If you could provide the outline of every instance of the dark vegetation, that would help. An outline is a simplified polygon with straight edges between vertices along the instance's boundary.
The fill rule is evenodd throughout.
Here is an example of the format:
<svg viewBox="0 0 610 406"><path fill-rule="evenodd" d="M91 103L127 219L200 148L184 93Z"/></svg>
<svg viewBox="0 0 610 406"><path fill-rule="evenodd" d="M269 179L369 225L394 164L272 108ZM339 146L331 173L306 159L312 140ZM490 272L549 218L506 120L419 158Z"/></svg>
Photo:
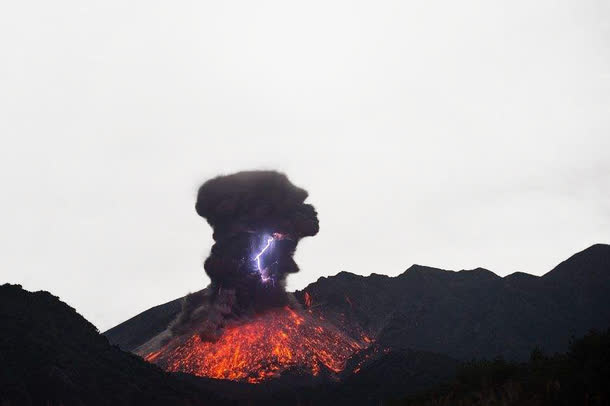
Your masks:
<svg viewBox="0 0 610 406"><path fill-rule="evenodd" d="M387 402L394 406L494 405L529 405L534 406L571 405L610 405L610 329L603 332L591 332L582 338L574 341L567 353L547 356L537 349L532 352L529 362L523 363L514 363L499 359L488 361L474 361L466 363L461 366L453 383L422 394L399 401Z"/></svg>

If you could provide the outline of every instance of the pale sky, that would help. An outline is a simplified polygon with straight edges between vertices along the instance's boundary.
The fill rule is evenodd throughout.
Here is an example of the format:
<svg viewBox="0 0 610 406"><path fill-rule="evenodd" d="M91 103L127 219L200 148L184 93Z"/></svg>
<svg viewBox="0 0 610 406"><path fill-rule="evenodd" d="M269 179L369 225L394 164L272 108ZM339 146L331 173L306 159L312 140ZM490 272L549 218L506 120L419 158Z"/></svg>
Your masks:
<svg viewBox="0 0 610 406"><path fill-rule="evenodd" d="M518 271L541 275L575 252L597 242L610 243L610 4L607 0L405 1L150 1L4 1L0 7L0 178L2 186L0 205L0 282L20 283L27 289L52 291L103 331L150 307L203 288L209 282L201 265L212 243L210 227L194 211L197 186L210 177L247 169L275 169L285 172L294 183L309 190L310 200L318 209L321 228L319 235L302 241L296 255L302 271L288 278L291 290L342 270L360 274L399 274L414 263L455 270L485 267L503 276Z"/></svg>

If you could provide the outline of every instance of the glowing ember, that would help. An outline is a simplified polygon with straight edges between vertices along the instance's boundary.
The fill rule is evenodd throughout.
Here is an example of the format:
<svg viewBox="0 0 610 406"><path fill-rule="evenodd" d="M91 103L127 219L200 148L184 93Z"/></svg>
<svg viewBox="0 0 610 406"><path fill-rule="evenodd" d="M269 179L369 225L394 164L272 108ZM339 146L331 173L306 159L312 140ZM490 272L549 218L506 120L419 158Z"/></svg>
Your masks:
<svg viewBox="0 0 610 406"><path fill-rule="evenodd" d="M307 308L310 308L312 305L313 301L310 294L307 292L305 292L304 297L305 304Z"/></svg>
<svg viewBox="0 0 610 406"><path fill-rule="evenodd" d="M316 376L323 367L337 373L343 370L347 359L356 352L368 346L366 341L359 341L349 337L334 327L319 321L308 314L300 314L287 307L271 311L247 323L227 328L217 342L202 341L196 334L178 342L173 341L159 351L149 353L144 357L147 361L155 363L168 371L188 373L211 378L237 380L257 383L269 378L277 376L289 368L296 367Z"/></svg>

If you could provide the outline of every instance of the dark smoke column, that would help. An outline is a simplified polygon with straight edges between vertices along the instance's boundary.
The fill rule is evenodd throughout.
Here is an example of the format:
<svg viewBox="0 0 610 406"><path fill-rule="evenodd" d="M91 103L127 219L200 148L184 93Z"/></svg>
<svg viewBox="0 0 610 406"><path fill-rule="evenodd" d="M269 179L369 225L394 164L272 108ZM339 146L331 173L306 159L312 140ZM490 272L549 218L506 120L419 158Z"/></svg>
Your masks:
<svg viewBox="0 0 610 406"><path fill-rule="evenodd" d="M217 331L230 321L252 316L269 308L287 305L289 297L285 290L286 276L299 270L293 258L298 241L305 236L314 236L319 230L317 214L312 205L304 203L308 195L306 191L292 184L285 175L274 171L248 171L217 177L206 182L199 188L196 205L196 212L208 221L214 231L213 237L215 242L203 267L211 280L210 292L204 299L207 304L203 307L196 303L186 303L183 312L183 321L193 322L195 318L208 326L203 329L199 328L202 338L217 339L218 333L205 330ZM180 319L175 327L180 328Z"/></svg>

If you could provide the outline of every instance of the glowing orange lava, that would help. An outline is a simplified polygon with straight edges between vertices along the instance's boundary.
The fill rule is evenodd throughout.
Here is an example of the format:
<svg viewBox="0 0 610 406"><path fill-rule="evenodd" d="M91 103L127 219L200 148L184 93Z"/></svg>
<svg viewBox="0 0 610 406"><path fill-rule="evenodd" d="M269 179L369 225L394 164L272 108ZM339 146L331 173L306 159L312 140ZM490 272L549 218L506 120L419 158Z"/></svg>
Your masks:
<svg viewBox="0 0 610 406"><path fill-rule="evenodd" d="M196 334L179 342L171 342L159 351L149 353L144 357L147 361L156 363L167 371L189 373L197 376L244 381L255 383L277 376L289 368L297 367L316 376L323 367L337 373L343 370L347 359L356 352L368 346L370 340L364 338L360 340L353 339L334 327L316 319L308 313L298 313L287 307L269 312L243 324L227 328L217 342L203 342Z"/></svg>

